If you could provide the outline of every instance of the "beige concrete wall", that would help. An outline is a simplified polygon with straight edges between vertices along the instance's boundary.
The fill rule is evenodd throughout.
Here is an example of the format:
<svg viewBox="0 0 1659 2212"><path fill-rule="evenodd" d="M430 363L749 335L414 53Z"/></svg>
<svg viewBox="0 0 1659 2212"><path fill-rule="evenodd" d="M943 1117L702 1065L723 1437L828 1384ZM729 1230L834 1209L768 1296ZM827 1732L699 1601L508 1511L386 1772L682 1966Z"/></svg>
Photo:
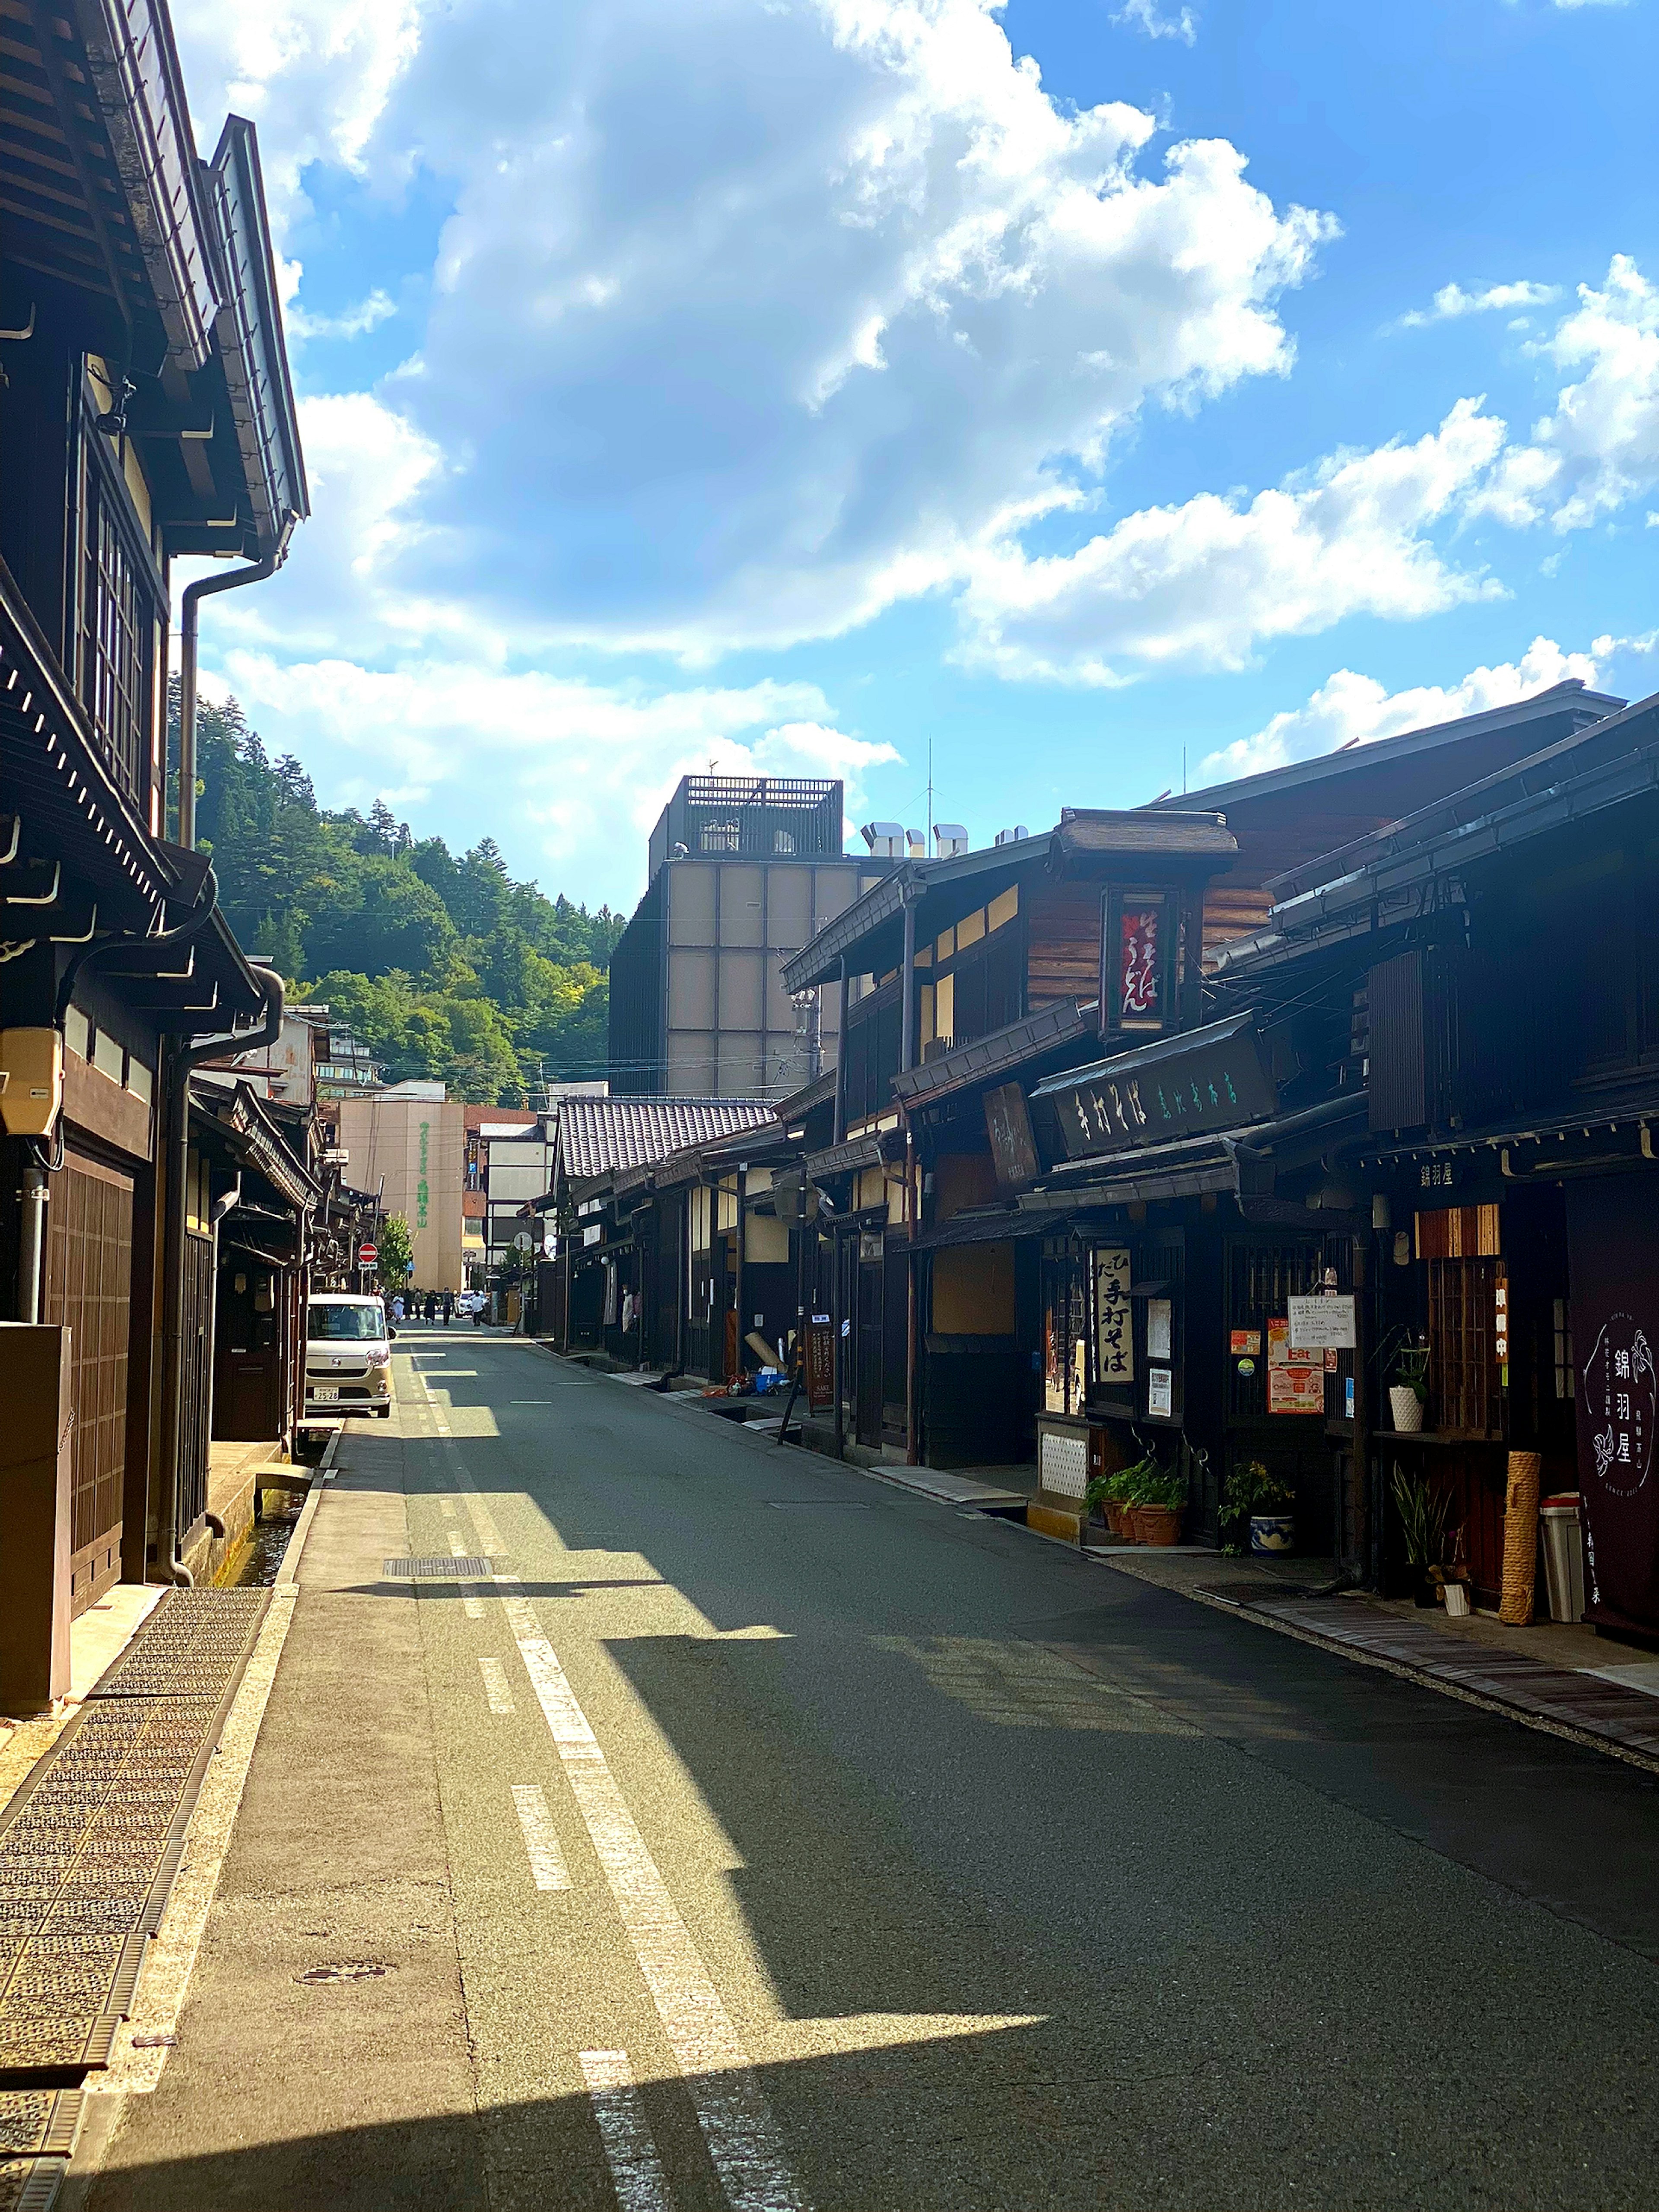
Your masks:
<svg viewBox="0 0 1659 2212"><path fill-rule="evenodd" d="M458 1291L465 1286L462 1263L462 1201L465 1147L464 1103L381 1097L340 1102L340 1138L351 1162L346 1172L353 1187L374 1193L384 1184L384 1206L389 1214L402 1214L410 1229L415 1262L414 1287Z"/></svg>

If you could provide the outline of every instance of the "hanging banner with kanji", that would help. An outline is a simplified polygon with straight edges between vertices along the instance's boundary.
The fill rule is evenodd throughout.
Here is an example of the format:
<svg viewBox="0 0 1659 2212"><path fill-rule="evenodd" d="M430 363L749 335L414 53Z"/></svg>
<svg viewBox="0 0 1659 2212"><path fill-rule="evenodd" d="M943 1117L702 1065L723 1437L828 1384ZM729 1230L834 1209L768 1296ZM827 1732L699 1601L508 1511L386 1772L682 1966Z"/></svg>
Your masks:
<svg viewBox="0 0 1659 2212"><path fill-rule="evenodd" d="M1578 1366L1576 1407L1588 1620L1610 1628L1659 1635L1659 1475L1654 1466L1659 1424L1659 1382L1656 1377L1656 1346L1659 1345L1659 1178L1647 1173L1565 1183L1573 1340Z"/></svg>

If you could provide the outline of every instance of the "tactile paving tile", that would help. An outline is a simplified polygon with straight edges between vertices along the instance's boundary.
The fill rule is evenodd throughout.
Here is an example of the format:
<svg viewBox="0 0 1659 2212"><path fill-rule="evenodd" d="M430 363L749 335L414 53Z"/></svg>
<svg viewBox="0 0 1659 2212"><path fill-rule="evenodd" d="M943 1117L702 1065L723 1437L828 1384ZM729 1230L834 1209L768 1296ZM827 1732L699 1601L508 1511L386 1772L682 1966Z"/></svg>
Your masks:
<svg viewBox="0 0 1659 2212"><path fill-rule="evenodd" d="M267 1591L170 1591L0 1818L0 2082L73 2075L106 2064L112 2035L130 2007L145 1942L160 1923L201 1779L269 1601ZM0 2191L0 2212L16 2172L9 2163Z"/></svg>

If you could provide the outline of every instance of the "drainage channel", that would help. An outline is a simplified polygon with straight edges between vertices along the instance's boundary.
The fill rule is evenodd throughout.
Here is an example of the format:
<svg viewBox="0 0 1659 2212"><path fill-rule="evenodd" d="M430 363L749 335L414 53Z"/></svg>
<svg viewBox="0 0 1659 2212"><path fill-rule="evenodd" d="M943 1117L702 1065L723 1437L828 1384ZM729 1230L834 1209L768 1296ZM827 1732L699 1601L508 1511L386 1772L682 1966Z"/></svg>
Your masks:
<svg viewBox="0 0 1659 2212"><path fill-rule="evenodd" d="M85 2075L106 2065L115 2031L130 2012L146 1944L157 1929L176 1873L191 1814L270 1601L267 1589L256 1588L169 1590L0 1815L0 2212L43 2212L51 2203L78 2130Z"/></svg>

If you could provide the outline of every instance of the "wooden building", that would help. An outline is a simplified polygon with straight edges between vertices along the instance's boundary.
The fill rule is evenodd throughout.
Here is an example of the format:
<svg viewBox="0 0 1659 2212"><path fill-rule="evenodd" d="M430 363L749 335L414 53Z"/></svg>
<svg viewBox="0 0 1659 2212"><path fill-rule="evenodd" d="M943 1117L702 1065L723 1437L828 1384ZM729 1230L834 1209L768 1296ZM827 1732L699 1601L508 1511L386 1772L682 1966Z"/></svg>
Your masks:
<svg viewBox="0 0 1659 2212"><path fill-rule="evenodd" d="M1654 1352L1659 1334L1659 701L1608 717L1292 876L1263 929L1222 956L1220 981L1264 1024L1291 1003L1306 1008L1363 1073L1366 1113L1345 1136L1332 1175L1358 1213L1370 1273L1362 1316L1371 1349L1367 1488L1358 1503L1368 1572L1383 1586L1401 1587L1406 1570L1390 1498L1396 1467L1445 1495L1478 1596L1496 1601L1503 1554L1506 1460L1514 1448L1541 1454L1545 1491L1582 1494L1590 1618L1610 1629L1659 1635L1659 1508L1656 1508ZM1420 1429L1395 1426L1387 1402L1413 1346L1426 1351L1427 1413Z"/></svg>
<svg viewBox="0 0 1659 2212"><path fill-rule="evenodd" d="M205 1199L185 1103L189 1067L207 1053L261 1042L281 1015L280 981L250 964L219 915L211 867L169 830L164 746L170 563L181 552L240 555L253 565L211 580L215 588L270 574L307 506L252 128L233 118L210 161L198 157L167 13L159 0L64 12L21 0L7 10L8 100L0 106L0 1362L32 1359L30 1397L49 1426L40 1360L62 1368L70 1462L70 1607L79 1611L118 1577L174 1576L199 1515L192 1468L207 1430L209 1382L191 1352L212 1322L213 1276L191 1241ZM50 1564L21 1559L0 1533L8 1574L52 1574Z"/></svg>
<svg viewBox="0 0 1659 2212"><path fill-rule="evenodd" d="M1352 1281L1359 1193L1334 1179L1329 1164L1367 1112L1348 1008L1334 1040L1323 1018L1287 1002L1269 1023L1233 1021L1217 979L1223 946L1267 915L1285 872L1598 725L1620 704L1568 684L1521 704L1126 813L1068 810L1053 832L938 863L908 863L872 889L785 969L789 988L832 988L846 1015L829 1139L807 1146L805 1172L835 1206L832 1297L841 1424L860 1446L949 1464L1030 1464L1034 1484L1077 1502L1091 1471L1150 1447L1188 1470L1192 1531L1214 1540L1228 1468L1261 1458L1295 1486L1310 1541L1346 1556L1355 1540L1351 1432L1343 1429L1352 1361L1289 1362L1279 1329L1289 1296Z"/></svg>

